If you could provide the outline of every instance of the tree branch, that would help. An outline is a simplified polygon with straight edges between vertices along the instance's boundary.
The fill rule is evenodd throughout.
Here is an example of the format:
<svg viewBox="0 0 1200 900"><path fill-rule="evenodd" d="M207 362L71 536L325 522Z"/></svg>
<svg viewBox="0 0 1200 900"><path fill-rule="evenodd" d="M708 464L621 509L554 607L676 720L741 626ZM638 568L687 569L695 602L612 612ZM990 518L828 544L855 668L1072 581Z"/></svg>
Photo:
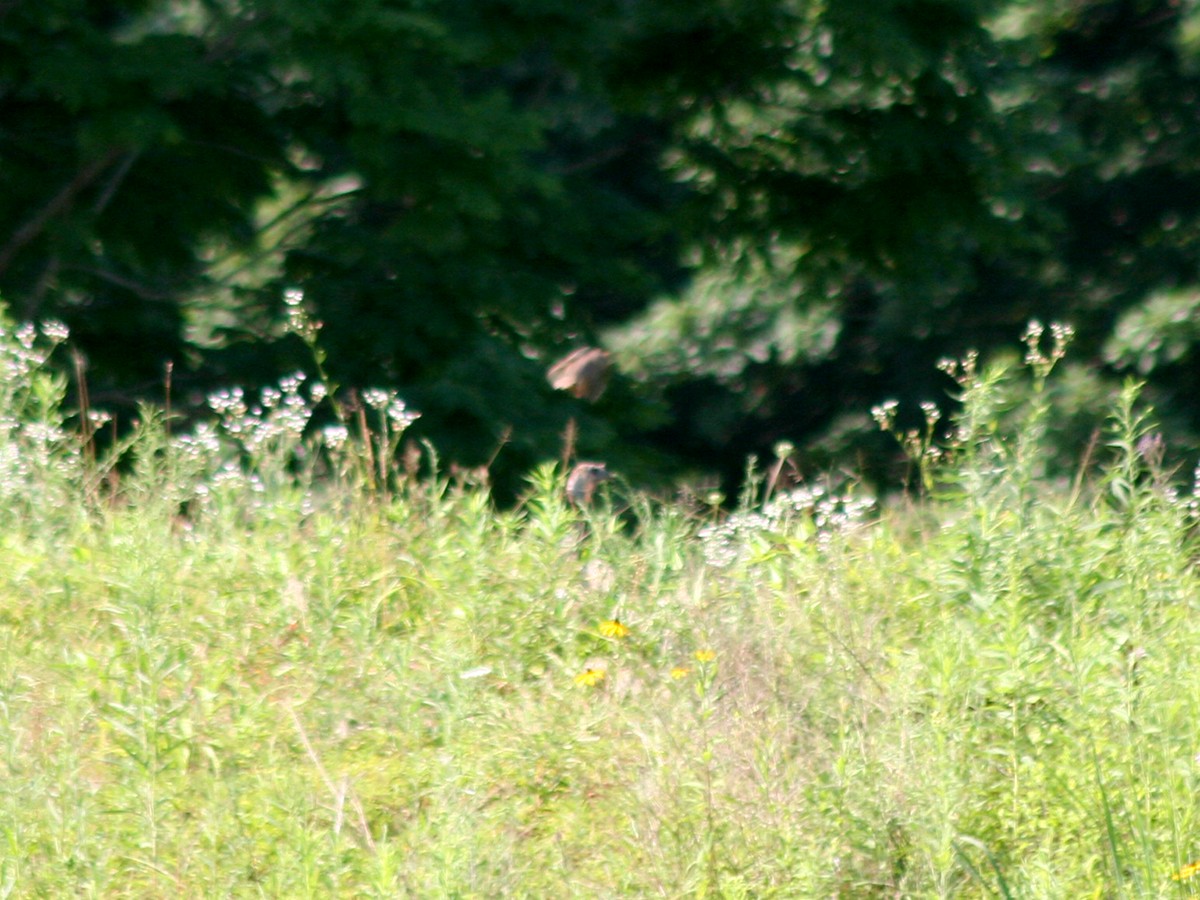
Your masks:
<svg viewBox="0 0 1200 900"><path fill-rule="evenodd" d="M87 164L30 218L15 231L0 250L0 274L6 271L15 256L27 245L38 237L45 229L52 219L68 210L78 195L89 187L123 152L114 148L108 154Z"/></svg>
<svg viewBox="0 0 1200 900"><path fill-rule="evenodd" d="M176 299L176 294L170 291L155 288L107 269L96 266L87 266L75 265L70 270L93 276L130 291L143 300L157 302L167 302Z"/></svg>
<svg viewBox="0 0 1200 900"><path fill-rule="evenodd" d="M105 209L123 180L140 154L140 151L130 151L122 155L121 160L99 196L93 206L93 213L98 214Z"/></svg>

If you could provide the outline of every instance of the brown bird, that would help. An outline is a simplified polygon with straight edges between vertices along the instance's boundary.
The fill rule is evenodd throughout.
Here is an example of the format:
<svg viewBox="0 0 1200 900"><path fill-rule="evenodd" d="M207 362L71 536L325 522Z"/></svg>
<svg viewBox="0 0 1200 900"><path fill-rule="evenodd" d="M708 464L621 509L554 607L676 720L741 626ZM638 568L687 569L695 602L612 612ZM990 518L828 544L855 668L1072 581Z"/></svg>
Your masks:
<svg viewBox="0 0 1200 900"><path fill-rule="evenodd" d="M568 390L577 398L593 402L599 399L606 388L611 367L611 354L604 350L592 347L582 347L573 351L552 365L548 370L547 378L552 387L558 390Z"/></svg>
<svg viewBox="0 0 1200 900"><path fill-rule="evenodd" d="M594 462L580 462L574 466L567 479L566 494L569 501L578 507L590 504L594 493L598 486L605 481L610 480L613 476L607 469L604 463Z"/></svg>

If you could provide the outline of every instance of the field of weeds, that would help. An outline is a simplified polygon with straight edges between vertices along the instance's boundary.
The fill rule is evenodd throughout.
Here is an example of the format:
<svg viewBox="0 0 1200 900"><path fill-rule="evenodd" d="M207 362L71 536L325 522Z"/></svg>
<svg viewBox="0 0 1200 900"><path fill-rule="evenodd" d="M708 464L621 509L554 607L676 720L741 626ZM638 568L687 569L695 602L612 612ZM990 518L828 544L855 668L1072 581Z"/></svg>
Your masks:
<svg viewBox="0 0 1200 900"><path fill-rule="evenodd" d="M648 499L618 477L584 510L564 502L562 470L547 464L514 508L497 510L484 487L444 479L429 447L418 465L391 464L413 414L393 392L367 392L361 418L315 430L309 421L326 388L296 376L252 399L233 389L211 398L213 420L184 430L149 408L131 435L98 455L92 438L103 414L64 409L65 385L46 371L45 357L65 334L5 325L0 358L0 897L1085 897L1191 896L1199 848L1200 664L1194 494L1173 488L1131 385L1079 478L1058 480L1045 471L1046 390L1058 349L1013 373L953 365L965 405L947 439L934 439L937 409L926 409L927 431L898 434L914 460L914 494L880 502L854 483L806 485L755 477L736 511Z"/></svg>

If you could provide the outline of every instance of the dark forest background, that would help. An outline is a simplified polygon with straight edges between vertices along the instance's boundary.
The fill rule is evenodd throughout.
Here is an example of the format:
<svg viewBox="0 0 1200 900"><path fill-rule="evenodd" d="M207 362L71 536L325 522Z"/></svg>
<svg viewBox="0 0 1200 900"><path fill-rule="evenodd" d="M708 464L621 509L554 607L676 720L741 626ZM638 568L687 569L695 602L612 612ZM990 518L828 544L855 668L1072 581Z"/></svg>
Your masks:
<svg viewBox="0 0 1200 900"><path fill-rule="evenodd" d="M953 387L936 362L972 349L1016 354L1028 320L1069 322L1077 335L1054 396L1065 458L1078 459L1116 386L1130 376L1146 381L1175 459L1194 457L1200 432L1200 5L1192 0L604 0L569 5L558 0L0 0L0 295L16 319L62 319L85 362L93 402L130 421L140 400L162 403L168 363L174 409L198 410L216 386L266 384L295 369L315 370L311 349L286 328L288 292L319 322L325 370L341 388L392 387L423 414L415 430L464 467L488 462L503 493L538 461L558 456L568 420L578 424L578 452L651 484L694 472L735 479L747 458L790 440L804 469L860 468L886 479L889 449L870 417L871 406L893 396L913 422L924 399L946 405ZM618 363L607 393L594 405L549 387L545 368L572 347L605 345Z"/></svg>

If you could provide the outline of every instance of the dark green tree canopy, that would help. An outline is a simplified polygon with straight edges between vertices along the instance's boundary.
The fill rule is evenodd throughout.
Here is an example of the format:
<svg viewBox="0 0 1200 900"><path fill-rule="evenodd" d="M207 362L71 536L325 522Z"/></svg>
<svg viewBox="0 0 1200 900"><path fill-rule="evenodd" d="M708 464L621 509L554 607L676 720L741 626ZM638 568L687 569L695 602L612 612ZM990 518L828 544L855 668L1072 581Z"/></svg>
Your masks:
<svg viewBox="0 0 1200 900"><path fill-rule="evenodd" d="M282 329L284 292L297 289L320 321L329 372L344 385L392 384L425 413L421 423L451 457L477 464L508 439L500 464L515 472L557 452L558 433L575 417L583 450L632 467L673 456L728 469L783 436L836 457L863 443L868 408L884 396L942 399L933 363L940 355L1012 343L1030 316L1071 320L1097 377L1129 369L1156 378L1183 427L1200 428L1200 404L1169 387L1195 367L1197 181L1197 9L1183 0L1059 0L1046 4L973 0L710 0L568 4L538 0L433 3L428 0L146 0L135 2L0 3L0 294L19 317L62 317L73 329L98 391L118 401L155 393L169 359L183 389L268 380L306 357ZM595 408L549 390L542 371L561 351L603 338L616 350L623 374Z"/></svg>

